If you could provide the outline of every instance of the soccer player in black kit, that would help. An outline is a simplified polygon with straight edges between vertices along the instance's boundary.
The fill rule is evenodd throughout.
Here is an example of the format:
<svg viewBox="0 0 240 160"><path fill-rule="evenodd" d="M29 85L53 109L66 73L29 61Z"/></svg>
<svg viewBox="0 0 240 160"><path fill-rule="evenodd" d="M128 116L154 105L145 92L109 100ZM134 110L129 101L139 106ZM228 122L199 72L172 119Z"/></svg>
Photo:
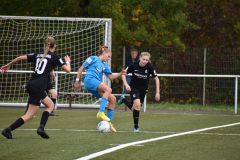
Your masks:
<svg viewBox="0 0 240 160"><path fill-rule="evenodd" d="M56 113L55 115L54 110L56 105L56 101L58 94L58 93L53 84L52 85L52 80L50 80L48 83L46 91L48 93L50 93L51 99L53 101L54 107L53 111L50 113L50 116L56 116ZM55 75L54 71L50 71L52 72L50 74L52 78L49 79L52 79L55 81ZM27 92L26 87L27 89L27 85L25 84L20 88L26 92ZM25 113L26 113L28 109L29 104L28 103L25 111ZM55 50L54 47L53 49ZM51 48L50 51L52 50Z"/></svg>
<svg viewBox="0 0 240 160"><path fill-rule="evenodd" d="M9 63L1 67L0 70L1 72L5 72L9 70L12 64L17 63L15 62L26 60L34 64L33 68L34 72L31 78L28 82L26 88L29 95L28 101L29 105L26 113L2 131L2 135L8 139L12 139L12 131L21 126L33 118L39 108L41 102L45 104L46 108L42 115L39 126L37 130L37 134L43 138L48 139L49 137L44 129L48 119L49 115L52 111L54 109L54 105L50 97L48 97L46 92L47 86L50 80L50 73L56 66L61 67L65 72L71 72L70 59L69 55L64 57L65 62L60 58L56 55L55 51L56 47L55 39L49 35L44 42L43 53L39 54L34 53L20 56L14 59Z"/></svg>
<svg viewBox="0 0 240 160"><path fill-rule="evenodd" d="M156 89L155 100L158 101L160 100L160 84L159 79L157 76L156 72L150 62L150 57L151 57L150 53L146 52L142 52L138 61L134 62L133 64L126 68L126 70L127 74L131 73L132 75L132 80L131 78L130 87L126 80L126 75L122 75L122 79L124 84L126 88L130 93L131 98L131 102L127 101L126 97L121 101L126 104L130 110L132 110L133 114L134 126L133 132L140 132L138 122L139 124L139 117L140 113L141 105L144 101L144 99L148 89L148 85L150 77L152 77L155 81Z"/></svg>

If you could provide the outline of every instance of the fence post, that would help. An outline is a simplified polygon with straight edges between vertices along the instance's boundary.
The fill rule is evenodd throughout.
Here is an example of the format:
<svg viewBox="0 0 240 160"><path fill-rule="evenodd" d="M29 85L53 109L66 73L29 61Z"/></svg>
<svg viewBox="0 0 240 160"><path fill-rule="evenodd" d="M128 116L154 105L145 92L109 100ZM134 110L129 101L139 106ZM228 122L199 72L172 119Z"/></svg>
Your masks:
<svg viewBox="0 0 240 160"><path fill-rule="evenodd" d="M58 90L58 72L54 72L55 76L54 78L56 79L54 79L55 83L55 88L57 92ZM57 108L57 106L58 102L57 104L58 98L58 94L57 96L55 106L55 111Z"/></svg>
<svg viewBox="0 0 240 160"><path fill-rule="evenodd" d="M207 105L206 104L206 100L205 102L206 98L205 100L206 93L205 95L206 89L206 77L204 77L203 80L203 106ZM203 74L206 75L206 51L207 53L206 48L204 48L204 63L203 70Z"/></svg>
<svg viewBox="0 0 240 160"><path fill-rule="evenodd" d="M145 96L143 106L144 104L143 108L143 111L146 112L147 106L147 93Z"/></svg>
<svg viewBox="0 0 240 160"><path fill-rule="evenodd" d="M126 46L124 44L123 49L123 66L126 67L125 65L127 64L125 64L126 58ZM122 84L122 94L124 90L124 84Z"/></svg>
<svg viewBox="0 0 240 160"><path fill-rule="evenodd" d="M237 114L237 110L238 96L238 76L236 76L235 79L235 101L234 108L235 114Z"/></svg>
<svg viewBox="0 0 240 160"><path fill-rule="evenodd" d="M126 67L126 62L125 64L126 60L126 45L124 45L123 48L123 66ZM124 84L122 84L122 94L124 91ZM125 106L124 110L127 111L127 106Z"/></svg>

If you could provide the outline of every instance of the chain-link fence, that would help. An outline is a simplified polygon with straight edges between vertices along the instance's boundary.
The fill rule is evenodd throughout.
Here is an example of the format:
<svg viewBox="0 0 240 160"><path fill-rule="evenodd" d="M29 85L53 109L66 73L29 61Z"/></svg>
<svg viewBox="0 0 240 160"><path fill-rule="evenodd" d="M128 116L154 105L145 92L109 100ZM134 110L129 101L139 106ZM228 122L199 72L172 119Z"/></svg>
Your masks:
<svg viewBox="0 0 240 160"><path fill-rule="evenodd" d="M214 48L209 49L203 48L191 48L184 51L178 51L174 49L170 48L153 48L149 50L152 56L151 61L156 70L160 74L179 74L222 75L238 75L240 70L240 49ZM234 104L234 100L235 78L210 78L188 77L160 77L161 89L161 102L187 103L212 104L227 104L231 105ZM154 101L155 85L153 81L150 81L149 88L148 98L148 102ZM121 82L115 83L112 84L115 92L121 93Z"/></svg>

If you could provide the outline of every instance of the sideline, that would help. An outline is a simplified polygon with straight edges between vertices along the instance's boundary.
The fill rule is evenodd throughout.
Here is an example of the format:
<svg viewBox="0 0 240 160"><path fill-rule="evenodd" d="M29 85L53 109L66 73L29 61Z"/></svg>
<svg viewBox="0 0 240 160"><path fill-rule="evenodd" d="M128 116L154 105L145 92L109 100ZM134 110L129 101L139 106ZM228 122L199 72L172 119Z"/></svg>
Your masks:
<svg viewBox="0 0 240 160"><path fill-rule="evenodd" d="M138 141L133 142L119 145L114 147L97 152L91 154L83 157L81 157L75 160L87 160L101 156L105 154L106 154L122 149L127 147L141 144L150 142L157 141L174 137L181 136L185 135L192 134L209 130L228 127L239 125L240 125L240 122L238 122L236 123L228 124L224 125L211 127L207 128L199 129L191 131L184 132L170 135L160 137L149 139Z"/></svg>

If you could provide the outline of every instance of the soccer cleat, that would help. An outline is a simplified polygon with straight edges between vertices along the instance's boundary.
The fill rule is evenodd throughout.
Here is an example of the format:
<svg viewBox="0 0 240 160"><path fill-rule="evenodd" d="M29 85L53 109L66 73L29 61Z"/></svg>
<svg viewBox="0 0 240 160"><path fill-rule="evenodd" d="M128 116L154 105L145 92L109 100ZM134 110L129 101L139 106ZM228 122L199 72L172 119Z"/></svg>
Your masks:
<svg viewBox="0 0 240 160"><path fill-rule="evenodd" d="M44 130L45 129L43 129L39 127L37 130L37 134L41 136L41 137L45 139L49 139L50 138Z"/></svg>
<svg viewBox="0 0 240 160"><path fill-rule="evenodd" d="M12 137L11 130L10 132L7 128L2 131L2 135L4 136L8 139L12 139Z"/></svg>
<svg viewBox="0 0 240 160"><path fill-rule="evenodd" d="M139 133L140 132L139 128L134 128L133 131L135 133Z"/></svg>
<svg viewBox="0 0 240 160"><path fill-rule="evenodd" d="M125 98L121 96L119 100L118 99L117 104L118 106L122 104L124 102L122 100Z"/></svg>
<svg viewBox="0 0 240 160"><path fill-rule="evenodd" d="M110 124L111 131L113 132L117 132L113 124L113 123L110 122L109 124Z"/></svg>
<svg viewBox="0 0 240 160"><path fill-rule="evenodd" d="M98 112L97 114L97 118L100 119L105 120L103 121L108 121L109 123L110 120L105 114L104 112Z"/></svg>

